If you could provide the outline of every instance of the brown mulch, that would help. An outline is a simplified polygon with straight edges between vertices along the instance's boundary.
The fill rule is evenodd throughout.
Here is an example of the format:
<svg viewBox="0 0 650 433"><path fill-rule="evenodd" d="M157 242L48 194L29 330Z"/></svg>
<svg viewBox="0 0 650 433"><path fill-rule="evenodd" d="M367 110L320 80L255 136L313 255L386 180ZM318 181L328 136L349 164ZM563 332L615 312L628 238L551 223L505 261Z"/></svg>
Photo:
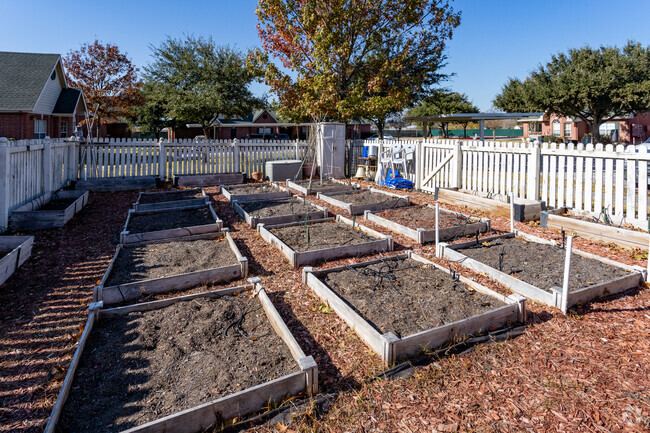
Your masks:
<svg viewBox="0 0 650 433"><path fill-rule="evenodd" d="M237 216L217 188L206 188L220 217L229 228L241 252L249 258L250 276L260 276L269 296L306 354L314 356L319 368L319 384L321 393L337 393L323 413L307 412L288 424L272 422L255 426L249 431L316 431L321 432L370 431L471 431L475 432L564 431L568 432L649 431L650 419L650 290L643 288L609 299L578 306L565 317L557 310L535 302L528 302L528 327L522 336L502 342L477 346L472 352L444 358L417 370L411 379L373 381L374 376L385 369L381 361L339 317L320 307L323 303L302 284L300 270L294 270L280 253L268 245ZM33 256L0 290L3 320L0 324L0 431L40 432L47 421L83 324L93 285L100 279L115 249L113 242L137 193L91 194L89 205L63 228L37 232ZM630 264L645 266L645 254L576 238L573 246ZM394 237L396 254L410 248L433 261L434 246L418 246L414 241L358 218L357 222ZM532 224L515 223L517 229L542 237L561 240L561 234ZM511 293L484 276L453 265L460 273L504 294ZM492 218L493 234L510 229L508 219ZM409 193L414 203L432 202L431 194ZM465 207L442 206L469 215L488 217ZM327 262L323 268L356 262L355 258ZM327 205L323 202L309 197L316 204Z"/></svg>

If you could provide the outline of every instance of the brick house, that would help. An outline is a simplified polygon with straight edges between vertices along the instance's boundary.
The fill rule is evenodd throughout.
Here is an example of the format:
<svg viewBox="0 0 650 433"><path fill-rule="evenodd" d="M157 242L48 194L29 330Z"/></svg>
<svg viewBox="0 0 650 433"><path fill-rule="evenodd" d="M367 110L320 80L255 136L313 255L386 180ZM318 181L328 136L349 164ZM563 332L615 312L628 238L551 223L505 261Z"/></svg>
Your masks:
<svg viewBox="0 0 650 433"><path fill-rule="evenodd" d="M529 117L518 119L522 125L524 138L539 138L552 135L564 138L571 141L581 141L586 134L591 132L589 127L583 120L564 117L553 114L545 114L538 117ZM633 115L620 117L604 123L600 127L600 134L610 136L614 142L637 144L650 137L650 112Z"/></svg>
<svg viewBox="0 0 650 433"><path fill-rule="evenodd" d="M85 118L87 108L82 91L68 86L62 64L60 54L51 54L0 52L0 136L12 139L28 139L49 137L56 138L72 136L79 121Z"/></svg>

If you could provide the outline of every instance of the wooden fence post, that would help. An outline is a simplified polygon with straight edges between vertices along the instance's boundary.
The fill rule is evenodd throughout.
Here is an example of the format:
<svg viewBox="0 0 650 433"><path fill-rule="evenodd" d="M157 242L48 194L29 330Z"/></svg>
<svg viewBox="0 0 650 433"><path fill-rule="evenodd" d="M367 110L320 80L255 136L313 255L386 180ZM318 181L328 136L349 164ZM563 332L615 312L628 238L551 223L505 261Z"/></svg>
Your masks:
<svg viewBox="0 0 650 433"><path fill-rule="evenodd" d="M233 153L233 172L236 173L240 172L240 165L239 144L237 138L233 139L233 145L232 149Z"/></svg>
<svg viewBox="0 0 650 433"><path fill-rule="evenodd" d="M300 152L299 141L297 138L295 141L295 158L296 160L300 160Z"/></svg>
<svg viewBox="0 0 650 433"><path fill-rule="evenodd" d="M526 170L527 178L527 199L540 200L540 175L541 149L538 142L531 143L530 154ZM519 170L523 170L522 166Z"/></svg>
<svg viewBox="0 0 650 433"><path fill-rule="evenodd" d="M455 140L453 152L455 161L454 168L454 177L451 181L452 188L456 188L460 189L462 186L462 171L463 165L462 156L461 141L459 140Z"/></svg>
<svg viewBox="0 0 650 433"><path fill-rule="evenodd" d="M43 194L47 194L52 192L52 162L51 141L50 137L46 136L44 140L43 156L42 163L43 185Z"/></svg>
<svg viewBox="0 0 650 433"><path fill-rule="evenodd" d="M167 157L166 153L165 142L163 138L160 138L158 145L158 162L159 168L158 167L159 178L163 181L167 180L166 179Z"/></svg>
<svg viewBox="0 0 650 433"><path fill-rule="evenodd" d="M423 159L424 153L423 154L424 148L424 137L422 140L418 140L416 146L416 157L415 164L416 168L415 169L416 173L415 174L416 179L415 190L422 190L422 181L424 174L423 169L424 171L424 163Z"/></svg>
<svg viewBox="0 0 650 433"><path fill-rule="evenodd" d="M4 137L0 137L0 233L4 232L8 229L9 221L10 193L10 156L8 140Z"/></svg>
<svg viewBox="0 0 650 433"><path fill-rule="evenodd" d="M76 147L76 137L71 137L70 139L66 140L68 145L67 149L66 170L66 175L67 181L71 182L76 180L76 176L77 168L75 155Z"/></svg>

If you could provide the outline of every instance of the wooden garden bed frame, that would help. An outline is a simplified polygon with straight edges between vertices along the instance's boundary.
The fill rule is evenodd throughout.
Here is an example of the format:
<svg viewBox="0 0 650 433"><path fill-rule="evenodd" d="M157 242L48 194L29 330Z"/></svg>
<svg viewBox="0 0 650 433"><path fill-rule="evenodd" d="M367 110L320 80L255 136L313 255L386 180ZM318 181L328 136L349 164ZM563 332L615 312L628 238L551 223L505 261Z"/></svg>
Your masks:
<svg viewBox="0 0 650 433"><path fill-rule="evenodd" d="M435 229L428 229L420 228L414 229L403 225L373 213L367 210L364 214L364 219L368 220L393 231L404 235L422 244L431 242L435 242ZM439 241L449 240L458 237L475 234L477 230L480 232L485 232L490 230L491 223L490 219L474 217L457 212L444 209L438 211L464 217L475 221L467 224L441 228L439 228ZM418 207L427 207L435 209L435 206L426 203ZM404 210L409 208L400 208Z"/></svg>
<svg viewBox="0 0 650 433"><path fill-rule="evenodd" d="M1 258L0 256L0 286L30 257L34 240L34 236L0 236L0 250L12 250Z"/></svg>
<svg viewBox="0 0 650 433"><path fill-rule="evenodd" d="M343 191L350 192L356 189L360 189L361 187L358 183L352 182L349 185L347 182L336 179L331 179L327 180L336 184L317 191L301 185L300 184L289 179L286 179L286 186L299 192L304 195L314 195L318 193L327 193ZM320 179L314 179L312 184L316 184L320 182Z"/></svg>
<svg viewBox="0 0 650 433"><path fill-rule="evenodd" d="M258 200L269 200L273 199L291 197L291 193L284 188L278 188L278 184L272 183L258 184L252 183L250 184L233 185L228 187L222 186L220 189L222 194L231 202L238 201L240 202ZM232 187L232 188L243 187L254 187L257 185L263 185L270 186L278 190L274 192L272 192L249 194L238 194L230 192L227 188Z"/></svg>
<svg viewBox="0 0 650 433"><path fill-rule="evenodd" d="M283 215L279 215L267 217L258 217L251 215L243 209L237 201L233 201L233 207L236 213L240 216L254 229L260 224L273 225L282 224L299 221L304 221L306 217L309 220L328 218L329 215L327 207L322 207L310 202L306 202L315 209L307 213L300 213ZM302 197L295 195L287 199L283 199L265 200L271 202L279 202L297 199L298 200L302 201ZM242 203L250 202L248 200Z"/></svg>
<svg viewBox="0 0 650 433"><path fill-rule="evenodd" d="M326 202L334 206L345 210L351 215L362 215L366 210L377 211L401 207L408 206L409 204L409 197L381 190L371 188L367 190L363 189L358 191L345 191L326 193L326 194L318 192L317 198ZM336 198L339 195L353 193L363 193L368 191L374 193L383 194L394 198L393 199L378 203L356 204L345 202Z"/></svg>
<svg viewBox="0 0 650 433"><path fill-rule="evenodd" d="M303 282L307 285L341 317L373 351L378 354L388 366L419 353L426 349L433 349L462 338L504 326L510 323L525 322L526 316L526 298L515 294L506 297L460 275L461 282L477 291L498 299L507 305L467 318L400 338L390 332L382 334L359 314L352 306L323 282L323 277L330 273L353 268L358 268L391 260L412 259L445 272L450 271L407 250L405 254L317 271L310 267L303 268Z"/></svg>
<svg viewBox="0 0 650 433"><path fill-rule="evenodd" d="M526 297L543 303L553 307L562 308L562 287L553 287L548 291L511 276L477 260L466 256L457 250L475 245L475 241L471 241L452 245L441 243L441 256L446 259L458 262L463 266L485 274L503 284L513 291ZM567 309L580 302L585 302L605 296L622 292L635 287L642 283L646 277L646 270L638 266L631 266L573 248L571 252L583 257L593 259L605 264L617 267L629 271L629 275L612 280L578 289L578 290L568 292ZM518 236L529 242L558 246L555 241L544 239L521 232L515 232L481 239L481 242L485 242Z"/></svg>
<svg viewBox="0 0 650 433"><path fill-rule="evenodd" d="M214 223L163 230L139 233L130 233L128 229L130 221L133 216L144 214L155 213L160 214L163 218L165 213L171 210L167 209L145 212L141 212L130 209L123 230L120 234L120 244L129 244L146 241L166 239L170 239L194 235L219 232L223 226L223 221L219 219L212 206L211 203L190 207L179 210L201 209L207 206L211 214L215 221Z"/></svg>
<svg viewBox="0 0 650 433"><path fill-rule="evenodd" d="M354 227L371 236L378 239L354 245L346 245L301 252L295 250L286 244L270 231L274 228L305 225L305 222L296 222L291 223L266 226L265 224L257 224L257 230L264 240L280 249L280 250L294 268L326 260L331 260L346 257L367 255L376 253L393 251L393 238L389 235L385 235L355 222ZM353 227L353 221L337 214L336 218L327 218L319 220L309 220L307 224L317 224L326 222L337 221Z"/></svg>
<svg viewBox="0 0 650 433"><path fill-rule="evenodd" d="M318 393L318 368L312 356L306 356L268 297L260 283L260 278L249 279L251 284L123 307L106 309L100 301L90 305L89 316L45 430L46 433L55 433L60 416L68 395L85 346L95 324L99 321L108 320L134 312L154 311L176 303L203 297L213 298L253 290L261 305L273 329L287 345L298 367L298 371L246 389L129 429L124 432L133 433L155 433L163 432L196 433L224 424L259 411L266 407L280 403L287 397L305 393L310 396Z"/></svg>
<svg viewBox="0 0 650 433"><path fill-rule="evenodd" d="M11 215L10 224L10 228L15 231L45 229L62 227L79 212L88 203L89 191L71 190L60 190L54 193L48 193L14 210ZM64 210L40 210L40 208L55 199L68 199L75 198L77 199Z"/></svg>
<svg viewBox="0 0 650 433"><path fill-rule="evenodd" d="M107 269L99 283L93 290L93 302L103 301L106 306L137 300L144 295L166 293L187 289L201 284L232 281L241 278L245 278L248 274L248 259L241 254L228 231L225 229L221 232L131 244L127 246L119 245ZM122 248L143 245L149 245L169 242L219 239L225 237L232 251L237 258L238 264L222 266L186 273L151 279L137 281L105 287L106 282L120 253Z"/></svg>
<svg viewBox="0 0 650 433"><path fill-rule="evenodd" d="M133 209L137 212L147 212L165 210L179 210L201 206L210 204L210 199L200 187L201 197L188 199L171 200L163 202L147 203L140 203L143 198L149 196L149 197L177 192L182 190L175 190L151 192L141 192L133 206Z"/></svg>
<svg viewBox="0 0 650 433"><path fill-rule="evenodd" d="M638 248L644 250L648 250L650 242L650 233L637 231L614 225L610 225L594 222L581 220L563 215L588 216L592 214L579 212L565 208L546 211L542 211L540 221L540 227L575 232L578 236L595 241L601 241L607 243L614 243L625 248Z"/></svg>
<svg viewBox="0 0 650 433"><path fill-rule="evenodd" d="M511 210L508 202L467 193L450 189L436 188L435 200L447 204L460 206L464 206L494 215L510 219ZM544 207L544 202L521 198L514 198L515 221L524 222L540 220L540 213Z"/></svg>
<svg viewBox="0 0 650 433"><path fill-rule="evenodd" d="M206 174L190 175L175 175L173 180L175 186L181 187L214 186L240 184L244 182L245 174L241 172L235 173Z"/></svg>

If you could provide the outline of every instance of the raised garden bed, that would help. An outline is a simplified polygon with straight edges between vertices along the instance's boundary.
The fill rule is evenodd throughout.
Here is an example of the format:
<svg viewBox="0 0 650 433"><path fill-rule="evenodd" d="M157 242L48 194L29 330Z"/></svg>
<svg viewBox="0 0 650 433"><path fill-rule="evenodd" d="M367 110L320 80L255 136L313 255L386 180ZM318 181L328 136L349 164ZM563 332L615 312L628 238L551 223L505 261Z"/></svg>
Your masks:
<svg viewBox="0 0 650 433"><path fill-rule="evenodd" d="M307 267L303 271L303 281L322 299L389 365L426 350L438 347L448 342L454 342L471 335L502 327L511 323L525 322L525 299L517 294L506 297L461 276L452 276L449 271L409 251L405 254L317 271Z"/></svg>
<svg viewBox="0 0 650 433"><path fill-rule="evenodd" d="M240 202L254 200L268 200L278 198L283 198L290 197L291 193L287 190L278 188L277 184L267 183L256 183L228 186L221 186L221 193L231 202L236 201Z"/></svg>
<svg viewBox="0 0 650 433"><path fill-rule="evenodd" d="M253 229L259 224L265 224L269 225L282 224L290 222L328 218L328 209L305 201L297 196L287 199L265 200L264 201L258 200L240 202L234 201L233 204L234 209Z"/></svg>
<svg viewBox="0 0 650 433"><path fill-rule="evenodd" d="M509 218L511 213L510 204L505 197L497 197L491 198L449 189L438 188L435 195L437 201L453 205L466 206L470 208L489 213L500 217ZM514 198L514 219L519 222L536 221L540 219L540 213L544 208L544 202L520 198Z"/></svg>
<svg viewBox="0 0 650 433"><path fill-rule="evenodd" d="M195 175L178 175L174 176L174 185L181 187L210 186L218 186L225 185L240 184L244 182L245 175L240 172L236 173L205 174Z"/></svg>
<svg viewBox="0 0 650 433"><path fill-rule="evenodd" d="M154 192L141 192L136 202L133 207L136 212L146 212L160 210L183 209L206 205L210 203L209 198L205 193L202 188L195 188L193 189L187 189L166 191Z"/></svg>
<svg viewBox="0 0 650 433"><path fill-rule="evenodd" d="M287 398L301 394L314 395L319 391L317 366L312 357L305 355L259 283L259 279L254 279L255 287L248 285L112 309L103 309L101 303L92 303L88 319L49 420L44 432L166 432L193 433L221 428L251 414L280 403Z"/></svg>
<svg viewBox="0 0 650 433"><path fill-rule="evenodd" d="M207 283L224 282L246 277L248 273L248 260L240 252L228 232L220 232L211 234L200 235L127 245L119 245L114 256L98 286L94 288L94 302L103 301L106 306L135 301L146 295L176 291Z"/></svg>
<svg viewBox="0 0 650 433"><path fill-rule="evenodd" d="M565 208L541 212L540 225L541 227L574 232L581 237L595 241L601 241L607 243L614 243L625 248L639 248L644 250L648 250L650 239L650 234L644 231L627 228L616 224L606 224L594 217Z"/></svg>
<svg viewBox="0 0 650 433"><path fill-rule="evenodd" d="M324 180L321 185L320 179L314 179L311 183L311 188L309 180L301 181L296 181L286 180L286 186L300 192L304 195L313 195L319 193L325 193L345 191L348 192L360 189L360 185L356 183L350 183L334 179Z"/></svg>
<svg viewBox="0 0 650 433"><path fill-rule="evenodd" d="M279 248L294 268L309 264L345 257L366 255L393 250L393 241L392 236L385 235L339 215L333 218L275 225L260 224L256 227L264 240Z"/></svg>
<svg viewBox="0 0 650 433"><path fill-rule="evenodd" d="M89 191L61 190L52 194L46 194L16 209L11 213L10 222L10 228L14 231L44 229L62 227L77 213L88 203Z"/></svg>
<svg viewBox="0 0 650 433"><path fill-rule="evenodd" d="M30 257L34 239L34 236L0 236L0 286Z"/></svg>
<svg viewBox="0 0 650 433"><path fill-rule="evenodd" d="M458 262L464 266L486 274L505 285L515 292L554 307L562 308L562 291L564 267L566 251L553 241L540 238L519 232L516 237L512 233L479 240L478 248L475 241L451 245L443 244L441 250L444 258ZM644 281L645 270L639 267L630 266L611 260L578 250L574 248L572 252L567 308L581 302L586 302L599 297L622 292L637 286ZM501 252L501 269L499 271L499 263Z"/></svg>
<svg viewBox="0 0 650 433"><path fill-rule="evenodd" d="M422 244L429 242L435 242L435 206L425 204L420 206L412 206L383 211L375 214L370 211L364 212L364 218L386 228L402 234ZM467 235L474 235L476 231L485 232L490 230L490 219L472 217L461 213L440 209L439 240L443 241Z"/></svg>
<svg viewBox="0 0 650 433"><path fill-rule="evenodd" d="M123 230L120 235L120 243L125 244L146 241L180 237L192 235L218 232L223 227L223 223L216 214L211 204L203 205L176 210L163 210L144 212L130 210Z"/></svg>
<svg viewBox="0 0 650 433"><path fill-rule="evenodd" d="M318 193L317 198L322 200L332 205L343 209L352 215L362 215L366 210L375 211L389 209L400 207L408 206L409 202L409 197L371 188L358 191L346 191L326 193Z"/></svg>

